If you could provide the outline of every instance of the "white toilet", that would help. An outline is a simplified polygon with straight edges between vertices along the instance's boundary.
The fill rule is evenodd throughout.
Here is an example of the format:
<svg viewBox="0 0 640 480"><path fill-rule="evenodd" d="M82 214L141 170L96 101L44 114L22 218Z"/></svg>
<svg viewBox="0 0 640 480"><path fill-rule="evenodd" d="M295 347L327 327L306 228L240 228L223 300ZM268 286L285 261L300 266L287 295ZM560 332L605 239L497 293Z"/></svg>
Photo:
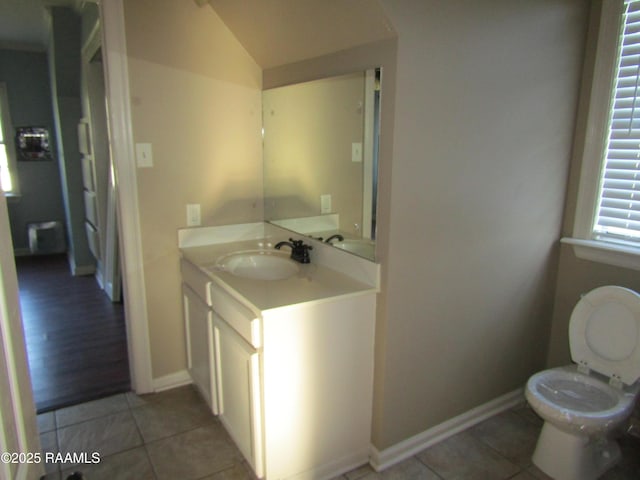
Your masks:
<svg viewBox="0 0 640 480"><path fill-rule="evenodd" d="M569 330L571 356L576 365L545 370L534 375L528 381L525 393L529 404L545 421L532 459L536 466L556 480L589 480L598 478L620 459L619 446L611 437L617 428L622 426L631 414L640 389L640 295L632 290L615 286L606 286L595 289L582 297L574 309L570 319Z"/></svg>

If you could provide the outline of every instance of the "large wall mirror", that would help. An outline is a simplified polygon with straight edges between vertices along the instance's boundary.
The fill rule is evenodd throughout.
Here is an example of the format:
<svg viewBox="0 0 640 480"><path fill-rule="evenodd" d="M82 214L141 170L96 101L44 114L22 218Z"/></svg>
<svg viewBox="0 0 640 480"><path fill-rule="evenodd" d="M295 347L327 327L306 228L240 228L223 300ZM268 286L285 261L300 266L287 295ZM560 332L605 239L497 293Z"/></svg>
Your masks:
<svg viewBox="0 0 640 480"><path fill-rule="evenodd" d="M336 247L370 259L375 260L376 208L381 71L377 68L344 75L270 89L263 92L264 172L265 217L267 221L301 234L321 238Z"/></svg>

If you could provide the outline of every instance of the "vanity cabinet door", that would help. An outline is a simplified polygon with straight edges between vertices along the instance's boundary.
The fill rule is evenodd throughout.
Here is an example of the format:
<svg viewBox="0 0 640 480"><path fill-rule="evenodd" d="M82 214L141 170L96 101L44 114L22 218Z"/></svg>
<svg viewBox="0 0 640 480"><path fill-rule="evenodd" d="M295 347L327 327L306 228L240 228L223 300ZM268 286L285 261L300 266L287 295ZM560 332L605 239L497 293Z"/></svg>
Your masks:
<svg viewBox="0 0 640 480"><path fill-rule="evenodd" d="M214 339L216 355L218 400L219 404L219 417L241 452L250 464L259 478L263 476L262 445L262 436L261 432L262 424L260 405L260 384L259 353L222 319L214 311Z"/></svg>
<svg viewBox="0 0 640 480"><path fill-rule="evenodd" d="M183 284L182 288L183 296L183 303L187 342L188 369L194 383L201 392L214 414L218 414L214 361L213 340L213 313L210 307L190 288Z"/></svg>

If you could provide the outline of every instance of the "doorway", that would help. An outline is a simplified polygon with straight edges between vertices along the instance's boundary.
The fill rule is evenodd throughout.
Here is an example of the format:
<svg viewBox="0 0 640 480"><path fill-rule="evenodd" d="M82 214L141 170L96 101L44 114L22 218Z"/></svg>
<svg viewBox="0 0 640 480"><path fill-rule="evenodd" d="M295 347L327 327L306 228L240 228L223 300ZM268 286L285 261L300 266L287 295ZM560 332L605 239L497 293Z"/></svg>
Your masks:
<svg viewBox="0 0 640 480"><path fill-rule="evenodd" d="M70 272L66 254L36 256L22 256L15 259L27 355L36 410L40 413L130 390L129 368L123 303L113 303L101 289L93 276L73 276Z"/></svg>
<svg viewBox="0 0 640 480"><path fill-rule="evenodd" d="M55 113L38 117L37 121L49 123L52 132L57 130L56 143L62 147L59 156L63 179L58 196L64 197L65 213L35 208L26 213L33 220L66 220L69 244L68 255L33 255L27 244L15 262L18 275L27 349L35 400L39 411L44 411L129 389L129 368L124 307L120 300L119 254L115 210L115 189L110 164L104 84L99 29L95 29L84 43L92 48L80 50L80 35L64 37L71 47L63 51L64 41L55 42L55 58L63 59L74 49L76 57L82 57L83 70L72 74L66 65L56 65L51 96L45 103L52 105ZM9 204L9 212L14 214L31 202L33 206L51 203L43 194L43 187L58 183L60 176L57 171L43 174L40 184L27 175L19 175L23 182L22 195ZM54 29L60 24L71 25L72 11L55 9L52 20ZM40 171L59 162L23 163L21 173ZM29 56L31 68L22 77L47 79L47 72L34 74L32 54L20 52L20 58ZM29 97L19 88L24 80L11 83L16 97ZM38 88L45 91L50 89L47 82L28 90L29 95ZM25 226L19 222L16 229L22 235ZM78 257L81 250L87 251L83 258ZM34 118L39 112L28 114ZM44 52L37 57L47 57Z"/></svg>

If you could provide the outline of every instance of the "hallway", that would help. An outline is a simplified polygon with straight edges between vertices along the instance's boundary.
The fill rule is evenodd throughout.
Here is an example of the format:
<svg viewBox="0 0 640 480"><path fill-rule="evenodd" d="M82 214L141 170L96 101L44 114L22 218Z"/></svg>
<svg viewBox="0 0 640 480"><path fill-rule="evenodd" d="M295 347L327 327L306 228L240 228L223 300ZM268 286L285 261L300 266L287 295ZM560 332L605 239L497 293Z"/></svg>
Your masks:
<svg viewBox="0 0 640 480"><path fill-rule="evenodd" d="M93 276L71 276L65 254L45 256L16 257L16 264L25 337L35 403L39 413L61 408L129 390L130 386L127 346L123 304L112 303L98 285Z"/></svg>

